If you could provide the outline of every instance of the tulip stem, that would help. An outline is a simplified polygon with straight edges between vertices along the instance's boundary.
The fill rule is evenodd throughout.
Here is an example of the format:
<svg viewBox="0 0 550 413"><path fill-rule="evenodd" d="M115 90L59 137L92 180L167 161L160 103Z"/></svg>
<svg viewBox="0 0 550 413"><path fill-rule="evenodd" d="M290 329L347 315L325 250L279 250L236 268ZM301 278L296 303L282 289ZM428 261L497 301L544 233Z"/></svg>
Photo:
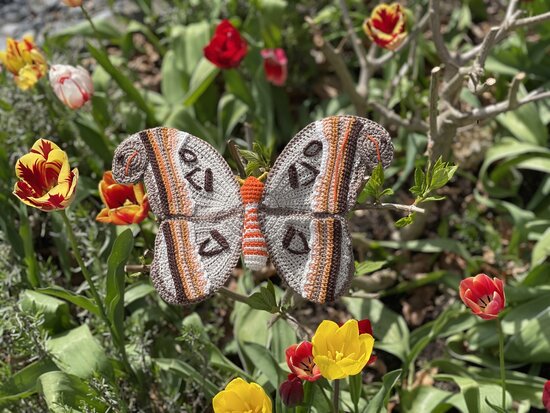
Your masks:
<svg viewBox="0 0 550 413"><path fill-rule="evenodd" d="M82 4L80 7L82 11L82 12L92 28L95 34L98 39L102 37L101 36L94 23L91 17Z"/></svg>
<svg viewBox="0 0 550 413"><path fill-rule="evenodd" d="M333 413L339 413L339 396L340 390L339 392L340 383L340 379L335 379L333 385L333 402L332 400Z"/></svg>
<svg viewBox="0 0 550 413"><path fill-rule="evenodd" d="M505 374L504 351L504 335L500 318L496 318L499 337L499 351L500 371L500 375L502 391L502 406L503 410L506 410L506 379Z"/></svg>

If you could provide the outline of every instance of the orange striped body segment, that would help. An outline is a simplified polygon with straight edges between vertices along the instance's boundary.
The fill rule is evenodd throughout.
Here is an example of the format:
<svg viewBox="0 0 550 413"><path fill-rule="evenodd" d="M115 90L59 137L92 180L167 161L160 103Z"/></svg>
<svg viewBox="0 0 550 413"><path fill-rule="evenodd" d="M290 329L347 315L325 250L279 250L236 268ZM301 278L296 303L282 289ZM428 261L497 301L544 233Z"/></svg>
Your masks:
<svg viewBox="0 0 550 413"><path fill-rule="evenodd" d="M242 251L245 265L250 269L257 272L266 266L268 256L267 245L258 220L258 205L261 199L264 187L263 183L253 176L249 176L244 182L240 189L245 209L244 224L244 231L242 241Z"/></svg>

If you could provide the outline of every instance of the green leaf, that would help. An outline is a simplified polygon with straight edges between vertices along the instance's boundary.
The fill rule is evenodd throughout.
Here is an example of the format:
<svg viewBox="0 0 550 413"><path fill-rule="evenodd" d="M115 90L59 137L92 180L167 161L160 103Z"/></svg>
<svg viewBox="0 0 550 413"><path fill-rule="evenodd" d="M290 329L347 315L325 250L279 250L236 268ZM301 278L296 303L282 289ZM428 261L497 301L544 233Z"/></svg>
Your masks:
<svg viewBox="0 0 550 413"><path fill-rule="evenodd" d="M248 107L241 101L235 98L235 96L230 94L223 95L218 104L218 111L217 115L218 119L218 137L219 141L224 141L228 139L233 131L236 125L241 121L248 111Z"/></svg>
<svg viewBox="0 0 550 413"><path fill-rule="evenodd" d="M545 231L543 235L537 242L533 248L531 260L531 267L533 268L542 263L550 256L550 228Z"/></svg>
<svg viewBox="0 0 550 413"><path fill-rule="evenodd" d="M169 50L164 57L161 68L161 91L163 96L169 104L176 104L182 101L186 94L187 89L185 79L185 72L177 66L177 59L173 50Z"/></svg>
<svg viewBox="0 0 550 413"><path fill-rule="evenodd" d="M397 382L401 375L402 370L398 369L390 372L384 375L383 380L382 386L376 394L370 401L367 407L364 412L367 413L377 413L386 412L388 408L386 408L391 391Z"/></svg>
<svg viewBox="0 0 550 413"><path fill-rule="evenodd" d="M146 282L142 283L136 283L128 286L124 295L124 305L127 306L140 299L156 291L154 287L150 284Z"/></svg>
<svg viewBox="0 0 550 413"><path fill-rule="evenodd" d="M372 197L375 201L379 201L382 191L382 187L384 183L384 176L383 167L380 162L373 170L371 175L362 192L359 198L359 202L364 202L364 198L368 197Z"/></svg>
<svg viewBox="0 0 550 413"><path fill-rule="evenodd" d="M363 382L363 377L361 373L348 377L349 383L349 388L350 396L354 406L358 406L359 402L362 398Z"/></svg>
<svg viewBox="0 0 550 413"><path fill-rule="evenodd" d="M206 90L214 80L219 71L219 69L205 58L202 58L197 65L193 73L190 81L189 88L183 100L183 106L190 106L194 104Z"/></svg>
<svg viewBox="0 0 550 413"><path fill-rule="evenodd" d="M507 411L501 407L498 406L490 402L488 398L486 396L485 400L486 404L490 406L492 409L498 413L507 413Z"/></svg>
<svg viewBox="0 0 550 413"><path fill-rule="evenodd" d="M124 267L128 260L133 249L134 241L133 235L131 229L127 229L116 238L107 262L108 268L106 280L106 290L105 305L107 316L113 327L114 338L123 346L124 342L124 302L125 280L125 274Z"/></svg>
<svg viewBox="0 0 550 413"><path fill-rule="evenodd" d="M172 371L177 373L185 379L195 381L206 394L209 398L213 398L218 392L218 387L201 372L198 371L189 364L181 360L170 358L156 358L152 362L163 371Z"/></svg>
<svg viewBox="0 0 550 413"><path fill-rule="evenodd" d="M45 359L33 362L9 377L0 386L0 408L6 403L15 401L29 396L37 391L37 380L41 375L50 371L58 370L56 365L49 359Z"/></svg>
<svg viewBox="0 0 550 413"><path fill-rule="evenodd" d="M43 327L50 332L54 334L69 329L73 326L68 304L63 301L40 292L29 290L25 290L20 294L19 305L22 312L32 315L43 314L44 320Z"/></svg>
<svg viewBox="0 0 550 413"><path fill-rule="evenodd" d="M382 268L387 264L387 261L365 261L360 263L356 262L355 263L355 274L356 276L360 276L368 274L377 271Z"/></svg>
<svg viewBox="0 0 550 413"><path fill-rule="evenodd" d="M112 373L111 368L104 350L96 339L92 335L87 325L83 325L64 333L53 337L48 340L46 344L47 351L51 354L56 365L64 372L70 374L83 378L88 378L97 372L109 375Z"/></svg>
<svg viewBox="0 0 550 413"><path fill-rule="evenodd" d="M242 345L243 350L254 363L254 368L266 376L269 382L273 387L274 389L278 389L280 383L285 380L287 376L279 366L278 362L273 357L270 351L264 346L256 343L246 342Z"/></svg>
<svg viewBox="0 0 550 413"><path fill-rule="evenodd" d="M158 123L155 117L154 111L150 107L138 89L133 84L130 79L114 66L106 53L102 49L97 49L88 42L87 47L91 55L111 76L119 86L126 94L147 116L147 122L150 126L154 126Z"/></svg>
<svg viewBox="0 0 550 413"><path fill-rule="evenodd" d="M272 313L276 313L279 309L275 295L274 287L270 280L268 280L266 288L265 286L260 287L260 291L255 293L248 297L247 304L254 309L266 311Z"/></svg>
<svg viewBox="0 0 550 413"><path fill-rule="evenodd" d="M89 411L102 412L106 412L108 406L101 402L98 394L86 383L77 377L58 371L53 371L41 375L38 380L38 385L50 412L55 413L72 413L80 412L84 405Z"/></svg>
<svg viewBox="0 0 550 413"><path fill-rule="evenodd" d="M97 316L101 316L99 310L96 304L90 299L86 297L77 294L71 291L65 289L59 286L51 286L53 287L41 288L37 290L37 291L43 294L56 297L63 299L84 309Z"/></svg>
<svg viewBox="0 0 550 413"><path fill-rule="evenodd" d="M417 213L413 213L411 214L406 216L402 218L401 218L395 222L395 226L398 228L402 228L409 225L413 223L416 215L415 214Z"/></svg>

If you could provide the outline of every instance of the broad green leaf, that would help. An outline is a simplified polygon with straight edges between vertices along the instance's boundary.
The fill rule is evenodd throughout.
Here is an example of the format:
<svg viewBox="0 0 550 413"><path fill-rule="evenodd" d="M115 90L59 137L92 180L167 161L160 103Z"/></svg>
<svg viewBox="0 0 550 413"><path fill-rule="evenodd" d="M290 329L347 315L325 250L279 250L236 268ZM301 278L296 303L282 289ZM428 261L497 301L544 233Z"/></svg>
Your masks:
<svg viewBox="0 0 550 413"><path fill-rule="evenodd" d="M400 378L402 370L400 369L398 370L392 371L384 375L383 380L382 386L375 396L369 401L367 408L363 411L366 413L378 413L387 412L387 405L390 394L392 389Z"/></svg>
<svg viewBox="0 0 550 413"><path fill-rule="evenodd" d="M246 104L234 97L236 96L229 94L223 95L218 104L218 111L217 115L218 119L218 137L219 141L224 141L228 139L236 126L243 118L249 110Z"/></svg>
<svg viewBox="0 0 550 413"><path fill-rule="evenodd" d="M43 294L60 298L65 300L88 311L96 316L100 316L99 310L96 304L90 299L86 297L65 289L59 286L51 286L53 287L41 288L37 290L37 291Z"/></svg>
<svg viewBox="0 0 550 413"><path fill-rule="evenodd" d="M185 76L185 72L177 67L177 62L175 54L173 50L169 50L163 58L161 69L161 90L163 96L169 104L176 104L180 102L184 99L187 90L187 86Z"/></svg>
<svg viewBox="0 0 550 413"><path fill-rule="evenodd" d="M439 413L443 413L449 410L453 407L450 401L453 394L435 387L419 386L410 391L405 391L401 393L400 402L400 407L402 408L404 413L417 413L422 412Z"/></svg>
<svg viewBox="0 0 550 413"><path fill-rule="evenodd" d="M38 379L41 375L50 371L58 370L56 365L49 359L44 359L42 360L36 361L28 365L11 376L0 385L0 407L2 407L5 403L15 401L29 396L33 394L37 391L37 383Z"/></svg>
<svg viewBox="0 0 550 413"><path fill-rule="evenodd" d="M360 276L368 274L377 271L383 267L387 264L387 261L365 261L360 263L356 262L355 263L355 274L356 276Z"/></svg>
<svg viewBox="0 0 550 413"><path fill-rule="evenodd" d="M274 286L269 279L266 286L261 286L260 291L255 293L248 297L247 304L254 309L266 311L271 313L275 313L279 310L275 294Z"/></svg>
<svg viewBox="0 0 550 413"><path fill-rule="evenodd" d="M532 252L531 263L531 267L533 268L542 263L550 256L550 228L545 231L543 235L535 245Z"/></svg>
<svg viewBox="0 0 550 413"><path fill-rule="evenodd" d="M283 362L286 358L285 352L288 347L298 342L295 330L289 325L289 323L282 319L278 319L271 327L271 337L270 348L274 357L279 362Z"/></svg>
<svg viewBox="0 0 550 413"><path fill-rule="evenodd" d="M183 100L183 105L187 107L193 105L211 84L219 72L219 69L205 58L202 58L197 65L193 73L190 81L189 88Z"/></svg>
<svg viewBox="0 0 550 413"><path fill-rule="evenodd" d="M50 338L46 343L46 347L48 351L52 356L55 363L63 372L83 378L88 378L97 372L110 375L112 371L105 352L98 341L94 338L86 324L82 325L69 331Z"/></svg>
<svg viewBox="0 0 550 413"><path fill-rule="evenodd" d="M156 291L154 287L148 283L136 283L127 287L126 291L124 295L124 305L127 306L140 299Z"/></svg>
<svg viewBox="0 0 550 413"><path fill-rule="evenodd" d="M99 401L99 394L78 377L58 371L53 371L41 375L38 380L38 385L50 412L55 413L74 413L81 412L83 407L85 407L99 413L106 412L108 407L104 403Z"/></svg>
<svg viewBox="0 0 550 413"><path fill-rule="evenodd" d="M172 49L175 54L177 67L182 70L187 74L187 79L190 79L193 72L203 57L203 48L209 41L211 36L210 29L210 24L206 21L200 21L186 26L174 25L171 30Z"/></svg>
<svg viewBox="0 0 550 413"><path fill-rule="evenodd" d="M200 385L202 390L205 391L206 395L211 398L219 391L218 387L203 374L187 363L181 360L175 359L158 358L153 360L153 363L162 370L168 371L172 371L180 375L185 379L194 381L196 384Z"/></svg>
<svg viewBox="0 0 550 413"><path fill-rule="evenodd" d="M66 330L72 327L72 321L68 304L65 302L54 297L36 291L28 290L24 290L20 295L19 306L23 312L32 315L42 314L44 318L43 327L53 334Z"/></svg>
<svg viewBox="0 0 550 413"><path fill-rule="evenodd" d="M375 338L375 347L393 354L404 362L410 350L409 345L409 331L405 320L399 315L387 308L381 301L376 299L366 300L355 298L345 298L344 300L350 313L358 320L367 318L371 321L373 328L373 334Z"/></svg>
<svg viewBox="0 0 550 413"><path fill-rule="evenodd" d="M116 238L107 262L108 267L106 281L106 295L104 303L108 318L113 327L112 331L115 337L122 347L124 343L124 302L125 280L125 274L124 267L128 260L133 249L134 241L133 235L131 229L127 229Z"/></svg>
<svg viewBox="0 0 550 413"><path fill-rule="evenodd" d="M244 342L242 346L243 350L251 360L253 360L255 369L265 375L274 389L278 389L280 383L285 380L287 375L279 366L278 361L274 359L269 349L262 345L255 343Z"/></svg>

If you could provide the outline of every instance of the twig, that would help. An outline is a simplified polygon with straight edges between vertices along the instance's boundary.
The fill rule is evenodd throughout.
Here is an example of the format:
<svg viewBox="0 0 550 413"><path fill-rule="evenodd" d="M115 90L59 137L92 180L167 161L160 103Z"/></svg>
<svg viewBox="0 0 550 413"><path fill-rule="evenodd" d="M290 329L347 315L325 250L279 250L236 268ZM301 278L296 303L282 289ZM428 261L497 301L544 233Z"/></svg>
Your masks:
<svg viewBox="0 0 550 413"><path fill-rule="evenodd" d="M437 67L432 68L431 73L429 95L429 128L427 150L428 157L431 159L431 154L435 139L438 135L438 103L439 99L438 90L439 81L441 74L441 69L438 65Z"/></svg>
<svg viewBox="0 0 550 413"><path fill-rule="evenodd" d="M439 0L430 0L429 7L430 25L432 34L432 38L438 55L442 63L447 64L456 65L448 50L445 44L441 31L440 13L439 4Z"/></svg>
<svg viewBox="0 0 550 413"><path fill-rule="evenodd" d="M357 92L366 99L368 91L369 70L366 51L361 41L356 35L346 2L346 0L339 0L340 8L342 12L342 17L347 30L348 36L350 37L353 49L358 59L360 70L359 78L357 86Z"/></svg>
<svg viewBox="0 0 550 413"><path fill-rule="evenodd" d="M390 203L382 203L368 204L360 204L353 210L358 211L358 210L381 209L387 209L391 210L404 211L408 213L417 212L423 214L425 213L425 209L418 207L414 205L406 205Z"/></svg>
<svg viewBox="0 0 550 413"><path fill-rule="evenodd" d="M225 296L235 301L236 301L247 304L248 302L248 297L239 293L233 291L224 286L222 286L218 291L220 294Z"/></svg>
<svg viewBox="0 0 550 413"><path fill-rule="evenodd" d="M474 67L478 67L483 68L486 60L491 49L494 45L495 40L497 35L500 29L497 27L493 27L486 36L481 44L481 47L479 52L476 56L474 63Z"/></svg>
<svg viewBox="0 0 550 413"><path fill-rule="evenodd" d="M476 85L474 92L478 95L480 95L496 84L496 79L494 78L488 78L485 82L480 85Z"/></svg>
<svg viewBox="0 0 550 413"><path fill-rule="evenodd" d="M140 264L129 264L125 265L124 270L127 273L149 273L150 271L150 265Z"/></svg>

